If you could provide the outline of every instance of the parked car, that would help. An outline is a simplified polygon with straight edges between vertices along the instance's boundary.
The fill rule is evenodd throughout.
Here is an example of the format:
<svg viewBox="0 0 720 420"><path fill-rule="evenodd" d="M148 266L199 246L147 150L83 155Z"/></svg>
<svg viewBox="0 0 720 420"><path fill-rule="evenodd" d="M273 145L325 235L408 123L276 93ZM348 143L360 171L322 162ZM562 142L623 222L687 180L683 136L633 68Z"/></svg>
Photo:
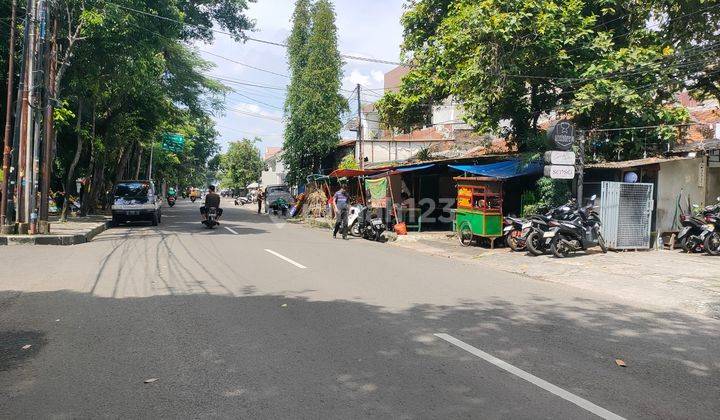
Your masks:
<svg viewBox="0 0 720 420"><path fill-rule="evenodd" d="M112 200L112 224L114 226L131 221L149 221L153 226L157 226L161 221L161 199L158 197L154 183L148 180L128 180L119 182L113 187Z"/></svg>
<svg viewBox="0 0 720 420"><path fill-rule="evenodd" d="M281 203L290 207L295 204L294 198L290 192L289 186L283 184L281 185L270 185L265 188L265 210L267 214L272 210L277 210L278 207L277 203Z"/></svg>

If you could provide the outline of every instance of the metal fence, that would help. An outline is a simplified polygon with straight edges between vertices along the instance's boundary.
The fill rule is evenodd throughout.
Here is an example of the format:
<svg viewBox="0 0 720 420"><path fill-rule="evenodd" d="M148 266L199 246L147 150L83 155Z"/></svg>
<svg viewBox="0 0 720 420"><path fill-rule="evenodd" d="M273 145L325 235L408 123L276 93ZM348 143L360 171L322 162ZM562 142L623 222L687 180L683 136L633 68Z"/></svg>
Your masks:
<svg viewBox="0 0 720 420"><path fill-rule="evenodd" d="M654 206L653 193L653 184L647 183L632 183L610 182L602 182L601 193L600 215L603 223L603 235L610 249L636 249L649 248L651 244L651 219Z"/></svg>

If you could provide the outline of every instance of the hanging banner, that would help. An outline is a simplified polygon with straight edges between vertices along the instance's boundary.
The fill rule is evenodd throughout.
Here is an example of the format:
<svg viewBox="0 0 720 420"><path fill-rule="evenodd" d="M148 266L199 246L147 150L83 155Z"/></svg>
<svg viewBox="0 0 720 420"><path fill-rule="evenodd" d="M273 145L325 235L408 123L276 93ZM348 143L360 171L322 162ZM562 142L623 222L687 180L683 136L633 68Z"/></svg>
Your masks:
<svg viewBox="0 0 720 420"><path fill-rule="evenodd" d="M378 179L366 179L365 184L366 188L370 195L369 203L370 207L377 208L383 208L387 207L387 196L388 178L380 178Z"/></svg>

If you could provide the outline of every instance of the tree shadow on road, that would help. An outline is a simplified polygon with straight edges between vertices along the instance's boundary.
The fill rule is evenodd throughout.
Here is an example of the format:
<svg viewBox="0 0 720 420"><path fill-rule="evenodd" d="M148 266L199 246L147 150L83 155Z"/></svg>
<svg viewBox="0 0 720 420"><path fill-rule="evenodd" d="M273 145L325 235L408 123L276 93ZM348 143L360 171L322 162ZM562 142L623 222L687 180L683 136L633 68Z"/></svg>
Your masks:
<svg viewBox="0 0 720 420"><path fill-rule="evenodd" d="M21 385L16 370L0 371L0 387L9 391L0 397L7 414L44 417L66 413L73 416L256 417L336 418L581 417L587 413L530 385L433 336L442 331L625 417L711 417L720 410L720 373L718 323L714 320L580 299L562 305L538 295L522 306L499 298L481 302L467 299L450 306L416 305L404 310L392 310L364 303L257 294L255 286L245 286L242 298L201 292L192 295L115 299L65 291L24 294L11 305L0 305L5 330L16 331L7 341L39 344L37 357L23 367L23 374L33 377L32 385ZM151 387L141 382L150 376L161 379ZM627 368L616 366L614 359L625 360Z"/></svg>

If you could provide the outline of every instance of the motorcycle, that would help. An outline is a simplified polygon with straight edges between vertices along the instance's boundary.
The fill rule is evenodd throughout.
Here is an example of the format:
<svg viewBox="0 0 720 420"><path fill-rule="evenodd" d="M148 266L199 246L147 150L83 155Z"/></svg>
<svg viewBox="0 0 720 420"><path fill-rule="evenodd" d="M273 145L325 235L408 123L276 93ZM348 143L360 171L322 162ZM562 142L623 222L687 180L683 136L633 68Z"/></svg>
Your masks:
<svg viewBox="0 0 720 420"><path fill-rule="evenodd" d="M688 253L696 253L704 251L704 240L701 236L704 230L704 225L706 224L705 217L711 214L716 206L708 206L703 211L701 217L688 214L683 214L680 216L682 228L677 237L681 248ZM700 207L697 205L693 205L693 207L696 211Z"/></svg>
<svg viewBox="0 0 720 420"><path fill-rule="evenodd" d="M282 199L284 198L280 198L271 203L270 206L271 211L272 209L273 215L278 215L278 211L279 212L283 215L281 216L286 216L288 211L290 207L286 200Z"/></svg>
<svg viewBox="0 0 720 420"><path fill-rule="evenodd" d="M535 215L530 217L522 226L522 239L525 243L527 249L530 254L537 256L545 254L550 248L551 238L544 238L544 233L551 229L550 222L554 220L567 220L571 219L576 208L576 200L572 198L569 202L562 206L553 209L544 215Z"/></svg>
<svg viewBox="0 0 720 420"><path fill-rule="evenodd" d="M360 218L366 208L363 204L355 204L349 208L348 213L348 229L350 234L355 237L361 237L362 235Z"/></svg>
<svg viewBox="0 0 720 420"><path fill-rule="evenodd" d="M218 226L217 215L217 208L213 207L212 207L208 209L207 218L207 219L202 222L208 230L209 229L213 229L217 224Z"/></svg>
<svg viewBox="0 0 720 420"><path fill-rule="evenodd" d="M167 202L169 206L169 207L173 207L176 203L176 197L174 196L168 196L167 198Z"/></svg>
<svg viewBox="0 0 720 420"><path fill-rule="evenodd" d="M358 227L360 234L364 239L371 240L378 242L382 242L382 234L386 231L387 227L381 218L375 215L368 217L369 208L363 206L358 216Z"/></svg>
<svg viewBox="0 0 720 420"><path fill-rule="evenodd" d="M551 238L550 248L555 257L560 258L567 257L570 253L590 248L595 246L599 246L603 253L607 253L608 249L601 231L602 224L598 214L594 210L596 197L594 194L590 200L590 204L583 208L576 211L572 220L553 220L549 223L552 228L550 231L544 233L544 238Z"/></svg>
<svg viewBox="0 0 720 420"><path fill-rule="evenodd" d="M193 196L191 196L190 199L193 204L195 201L196 201L197 197Z"/></svg>
<svg viewBox="0 0 720 420"><path fill-rule="evenodd" d="M504 218L504 227L503 231L506 244L515 252L524 251L526 248L526 243L523 234L523 226L525 221L519 218L508 216Z"/></svg>
<svg viewBox="0 0 720 420"><path fill-rule="evenodd" d="M249 196L239 196L234 199L234 205L237 206L243 206L246 204L251 204L253 201L251 197Z"/></svg>
<svg viewBox="0 0 720 420"><path fill-rule="evenodd" d="M714 205L712 210L706 208L708 211L705 216L706 223L703 227L703 231L701 237L703 240L704 249L709 255L716 256L720 255L720 203ZM718 201L720 201L720 197L718 197Z"/></svg>

